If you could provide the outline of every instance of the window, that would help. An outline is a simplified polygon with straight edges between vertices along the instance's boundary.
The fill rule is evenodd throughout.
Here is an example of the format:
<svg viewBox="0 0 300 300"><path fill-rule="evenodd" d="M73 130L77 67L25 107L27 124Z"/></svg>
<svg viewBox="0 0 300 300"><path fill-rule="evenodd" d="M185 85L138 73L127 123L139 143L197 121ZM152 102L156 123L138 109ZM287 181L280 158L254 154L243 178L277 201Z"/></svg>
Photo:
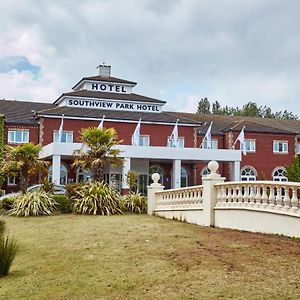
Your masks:
<svg viewBox="0 0 300 300"><path fill-rule="evenodd" d="M67 184L68 180L67 182L68 176L68 172L66 166L65 166L61 164L60 169L60 180L59 184L63 185ZM51 183L52 179L52 167L53 169L52 165L51 165L48 170L49 170L48 175L48 179Z"/></svg>
<svg viewBox="0 0 300 300"><path fill-rule="evenodd" d="M181 167L181 187L187 187L188 185L188 173L186 169L187 168Z"/></svg>
<svg viewBox="0 0 300 300"><path fill-rule="evenodd" d="M212 140L212 146L211 144L212 148L210 149L218 149L218 140ZM207 146L207 141L205 138L205 141L203 143L203 149L208 149Z"/></svg>
<svg viewBox="0 0 300 300"><path fill-rule="evenodd" d="M172 139L169 135L167 145L169 147L175 147L175 143L174 139ZM178 146L179 148L183 148L184 146L184 137L178 137Z"/></svg>
<svg viewBox="0 0 300 300"><path fill-rule="evenodd" d="M210 169L209 171L208 167L206 167L202 170L201 175L204 176L211 174L210 173Z"/></svg>
<svg viewBox="0 0 300 300"><path fill-rule="evenodd" d="M256 141L254 140L250 140L246 139L245 142L246 153L247 152L255 152L256 150Z"/></svg>
<svg viewBox="0 0 300 300"><path fill-rule="evenodd" d="M89 180L91 176L90 170L83 170L82 168L78 167L76 171L76 183L85 182Z"/></svg>
<svg viewBox="0 0 300 300"><path fill-rule="evenodd" d="M285 168L281 167L276 168L273 172L273 176L272 174L273 180L274 181L288 181L288 178L286 176L286 172Z"/></svg>
<svg viewBox="0 0 300 300"><path fill-rule="evenodd" d="M288 142L284 141L273 141L273 152L276 153L288 153Z"/></svg>
<svg viewBox="0 0 300 300"><path fill-rule="evenodd" d="M139 138L139 146L149 146L150 144L150 136L148 135L140 135ZM132 145L133 143L133 135L132 137Z"/></svg>
<svg viewBox="0 0 300 300"><path fill-rule="evenodd" d="M241 174L241 180L244 181L255 181L256 179L256 171L251 167L246 167L242 169Z"/></svg>
<svg viewBox="0 0 300 300"><path fill-rule="evenodd" d="M8 176L7 179L7 185L9 186L16 185L16 177L14 176Z"/></svg>
<svg viewBox="0 0 300 300"><path fill-rule="evenodd" d="M8 133L8 143L28 143L29 141L29 130L10 130L9 128Z"/></svg>
<svg viewBox="0 0 300 300"><path fill-rule="evenodd" d="M73 143L73 132L71 132L63 131L62 135L62 139L61 142L64 143ZM53 141L55 142L59 142L59 133L58 131L54 131Z"/></svg>
<svg viewBox="0 0 300 300"><path fill-rule="evenodd" d="M296 154L300 154L300 144L297 144L296 149Z"/></svg>

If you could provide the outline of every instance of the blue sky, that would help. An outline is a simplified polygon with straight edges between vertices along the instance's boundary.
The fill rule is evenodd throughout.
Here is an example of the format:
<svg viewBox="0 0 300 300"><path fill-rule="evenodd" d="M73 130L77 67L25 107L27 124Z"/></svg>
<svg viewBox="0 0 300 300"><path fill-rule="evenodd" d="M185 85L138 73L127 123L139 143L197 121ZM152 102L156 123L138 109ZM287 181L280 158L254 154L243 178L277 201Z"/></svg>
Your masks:
<svg viewBox="0 0 300 300"><path fill-rule="evenodd" d="M300 2L292 0L242 0L164 0L127 0L100 0L72 1L20 0L16 6L15 1L0 1L0 27L2 31L0 37L0 98L52 102L64 92L70 91L72 86L84 76L96 75L96 67L103 61L112 66L112 75L118 77L138 82L135 92L167 101L167 109L174 110L195 111L198 100L206 96L212 101L218 100L222 105L241 106L251 100L261 105L269 106L274 110L288 110L300 116L300 85L300 19L298 15L300 10Z"/></svg>

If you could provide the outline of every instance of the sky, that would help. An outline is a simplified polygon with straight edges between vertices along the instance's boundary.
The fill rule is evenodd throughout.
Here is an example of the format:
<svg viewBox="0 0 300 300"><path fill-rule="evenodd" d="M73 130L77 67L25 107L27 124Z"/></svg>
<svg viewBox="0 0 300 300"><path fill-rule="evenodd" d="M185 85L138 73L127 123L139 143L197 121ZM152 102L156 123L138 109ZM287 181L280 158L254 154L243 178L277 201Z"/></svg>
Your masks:
<svg viewBox="0 0 300 300"><path fill-rule="evenodd" d="M62 0L58 1L40 0L16 0L12 1L0 0L0 99L12 99L45 102L53 102L63 93L69 91L83 77L97 75L96 67L103 62L112 66L112 76L138 82L133 92L167 101L164 110L195 112L200 99L206 97L212 102L219 101L222 106L241 106L250 101L270 107L275 111L282 111L286 109L300 116L300 20L299 16L300 1L294 0L128 0Z"/></svg>

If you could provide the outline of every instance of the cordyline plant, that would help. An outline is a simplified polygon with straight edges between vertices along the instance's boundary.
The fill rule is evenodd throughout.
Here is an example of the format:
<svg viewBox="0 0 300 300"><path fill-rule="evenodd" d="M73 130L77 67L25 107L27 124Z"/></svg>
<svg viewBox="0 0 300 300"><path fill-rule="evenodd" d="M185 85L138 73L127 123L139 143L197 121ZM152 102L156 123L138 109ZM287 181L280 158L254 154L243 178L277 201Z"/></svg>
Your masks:
<svg viewBox="0 0 300 300"><path fill-rule="evenodd" d="M27 143L15 147L6 145L4 151L4 161L0 171L7 175L15 176L19 178L19 187L23 194L25 193L28 187L30 177L38 172L46 173L48 162L39 159L39 153L41 150L41 145L35 145L32 143Z"/></svg>
<svg viewBox="0 0 300 300"><path fill-rule="evenodd" d="M91 128L87 128L81 129L79 139L85 147L83 149L74 151L75 160L74 162L74 166L79 166L83 169L90 170L92 179L94 181L103 181L104 177L104 166L107 162L112 165L123 165L123 159L117 156L120 154L120 150L115 147L122 141L117 140L117 131L113 128L104 128L102 129L94 127Z"/></svg>

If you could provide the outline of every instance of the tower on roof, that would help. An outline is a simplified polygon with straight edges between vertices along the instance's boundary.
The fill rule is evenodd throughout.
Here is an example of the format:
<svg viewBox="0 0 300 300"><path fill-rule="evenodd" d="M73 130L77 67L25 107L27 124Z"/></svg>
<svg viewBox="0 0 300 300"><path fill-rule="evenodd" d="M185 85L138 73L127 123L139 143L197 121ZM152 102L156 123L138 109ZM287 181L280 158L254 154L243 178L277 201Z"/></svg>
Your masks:
<svg viewBox="0 0 300 300"><path fill-rule="evenodd" d="M97 67L97 68L99 72L99 76L104 77L110 77L111 75L111 66L107 65L106 66L104 62Z"/></svg>

